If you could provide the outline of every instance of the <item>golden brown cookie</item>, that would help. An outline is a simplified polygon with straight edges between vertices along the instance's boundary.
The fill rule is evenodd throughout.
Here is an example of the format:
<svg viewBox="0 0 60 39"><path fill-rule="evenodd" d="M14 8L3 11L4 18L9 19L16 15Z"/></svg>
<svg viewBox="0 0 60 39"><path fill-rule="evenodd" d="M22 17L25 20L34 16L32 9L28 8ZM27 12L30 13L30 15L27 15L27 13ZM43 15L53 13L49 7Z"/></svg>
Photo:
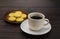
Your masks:
<svg viewBox="0 0 60 39"><path fill-rule="evenodd" d="M8 17L9 16L14 16L14 13L9 13Z"/></svg>
<svg viewBox="0 0 60 39"><path fill-rule="evenodd" d="M16 11L14 15L16 16L14 17L19 17L23 14L22 13L21 11Z"/></svg>
<svg viewBox="0 0 60 39"><path fill-rule="evenodd" d="M25 19L21 18L17 18L16 20L17 22L21 22Z"/></svg>
<svg viewBox="0 0 60 39"><path fill-rule="evenodd" d="M21 18L26 18L28 16L26 14L22 14Z"/></svg>
<svg viewBox="0 0 60 39"><path fill-rule="evenodd" d="M9 17L8 20L11 21L15 21L17 19L14 17Z"/></svg>

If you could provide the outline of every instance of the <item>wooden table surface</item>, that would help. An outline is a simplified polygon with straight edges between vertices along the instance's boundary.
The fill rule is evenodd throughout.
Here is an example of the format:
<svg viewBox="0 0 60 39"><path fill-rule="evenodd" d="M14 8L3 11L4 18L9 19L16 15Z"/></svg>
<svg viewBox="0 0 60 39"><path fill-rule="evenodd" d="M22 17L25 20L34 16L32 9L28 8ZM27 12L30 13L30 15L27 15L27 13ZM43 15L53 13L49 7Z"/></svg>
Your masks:
<svg viewBox="0 0 60 39"><path fill-rule="evenodd" d="M60 39L60 0L0 0L0 39ZM26 10L28 13L38 11L36 12L40 12L44 14L45 14L46 18L48 18L49 19L52 26L52 28L50 32L44 35L38 36L29 35L21 31L23 30L20 29L20 25L12 25L8 23L4 22L3 18L4 20L4 16L6 13L7 12L11 10L20 10L21 9Z"/></svg>

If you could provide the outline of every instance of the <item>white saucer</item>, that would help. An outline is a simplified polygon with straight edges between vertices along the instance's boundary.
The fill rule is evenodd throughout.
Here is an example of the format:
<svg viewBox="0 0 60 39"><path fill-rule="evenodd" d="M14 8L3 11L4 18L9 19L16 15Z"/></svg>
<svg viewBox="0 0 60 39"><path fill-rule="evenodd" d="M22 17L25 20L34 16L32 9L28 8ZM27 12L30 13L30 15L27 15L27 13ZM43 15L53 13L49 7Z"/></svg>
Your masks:
<svg viewBox="0 0 60 39"><path fill-rule="evenodd" d="M45 25L50 27L46 28L42 28L41 30L37 31L33 31L29 29L28 20L29 19L26 20L22 22L20 27L22 31L28 34L35 35L42 35L48 33L51 29L51 24L50 23L47 25Z"/></svg>

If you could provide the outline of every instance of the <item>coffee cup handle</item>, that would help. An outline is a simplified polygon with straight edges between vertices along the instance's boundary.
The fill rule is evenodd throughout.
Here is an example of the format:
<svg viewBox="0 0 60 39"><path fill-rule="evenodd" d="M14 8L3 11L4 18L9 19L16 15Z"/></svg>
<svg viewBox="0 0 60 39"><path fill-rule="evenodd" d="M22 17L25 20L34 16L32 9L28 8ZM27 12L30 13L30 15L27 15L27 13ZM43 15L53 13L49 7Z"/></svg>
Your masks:
<svg viewBox="0 0 60 39"><path fill-rule="evenodd" d="M46 26L49 24L49 19L45 18L44 27L44 28L48 28L50 26Z"/></svg>

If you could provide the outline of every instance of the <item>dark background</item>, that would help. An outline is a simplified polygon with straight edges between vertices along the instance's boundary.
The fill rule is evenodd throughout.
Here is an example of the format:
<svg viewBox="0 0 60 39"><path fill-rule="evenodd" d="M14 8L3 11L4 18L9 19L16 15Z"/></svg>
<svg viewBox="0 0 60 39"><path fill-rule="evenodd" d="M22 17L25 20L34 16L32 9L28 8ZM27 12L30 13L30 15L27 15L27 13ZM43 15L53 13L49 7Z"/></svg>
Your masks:
<svg viewBox="0 0 60 39"><path fill-rule="evenodd" d="M60 0L0 0L0 39L60 39ZM50 32L44 35L39 36L35 36L29 35L23 32L21 31L23 30L21 30L19 25L12 25L8 23L4 22L3 18L4 20L4 16L8 11L13 10L20 10L21 9L26 10L28 13L36 11L40 12L44 14L45 14L46 18L48 18L49 19L52 26L52 28Z"/></svg>

